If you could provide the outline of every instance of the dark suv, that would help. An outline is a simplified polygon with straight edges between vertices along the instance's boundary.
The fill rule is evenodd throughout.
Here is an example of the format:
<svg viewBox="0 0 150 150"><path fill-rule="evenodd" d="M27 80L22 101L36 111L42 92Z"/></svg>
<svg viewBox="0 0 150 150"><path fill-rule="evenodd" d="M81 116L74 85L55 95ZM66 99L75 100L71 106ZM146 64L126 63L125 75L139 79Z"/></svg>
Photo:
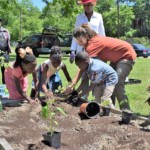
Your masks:
<svg viewBox="0 0 150 150"><path fill-rule="evenodd" d="M72 39L72 35L73 34L69 33L64 35L59 35L60 45L61 43L61 48L63 53L70 54L71 52L70 48L71 46Z"/></svg>
<svg viewBox="0 0 150 150"><path fill-rule="evenodd" d="M44 28L42 32L43 33L35 34L31 35L26 37L21 41L18 42L18 47L22 47L24 48L28 46L32 48L34 54L37 58L39 55L40 54L49 54L52 46L55 45L60 46L60 41L57 35L56 36L56 32L50 28Z"/></svg>

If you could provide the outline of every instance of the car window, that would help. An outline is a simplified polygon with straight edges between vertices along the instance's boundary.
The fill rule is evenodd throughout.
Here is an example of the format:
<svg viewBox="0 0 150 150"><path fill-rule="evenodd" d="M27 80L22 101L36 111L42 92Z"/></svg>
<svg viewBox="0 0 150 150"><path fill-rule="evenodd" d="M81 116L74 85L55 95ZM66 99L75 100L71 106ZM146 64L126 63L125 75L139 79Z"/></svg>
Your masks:
<svg viewBox="0 0 150 150"><path fill-rule="evenodd" d="M25 37L21 42L23 44L27 43L29 37Z"/></svg>
<svg viewBox="0 0 150 150"><path fill-rule="evenodd" d="M32 36L28 39L30 40L29 43L34 44L35 44L40 41L40 36Z"/></svg>
<svg viewBox="0 0 150 150"><path fill-rule="evenodd" d="M43 46L46 47L50 48L54 45L55 45L59 46L60 44L60 42L58 38L56 37L58 36L52 35L42 35Z"/></svg>
<svg viewBox="0 0 150 150"><path fill-rule="evenodd" d="M135 47L141 49L147 48L145 46L140 44L136 44Z"/></svg>

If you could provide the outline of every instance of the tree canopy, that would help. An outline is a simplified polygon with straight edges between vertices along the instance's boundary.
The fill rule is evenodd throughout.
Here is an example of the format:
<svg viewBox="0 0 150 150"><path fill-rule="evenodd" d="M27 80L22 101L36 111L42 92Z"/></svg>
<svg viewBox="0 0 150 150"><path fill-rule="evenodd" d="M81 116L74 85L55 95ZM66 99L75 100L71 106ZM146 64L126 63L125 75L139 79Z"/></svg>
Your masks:
<svg viewBox="0 0 150 150"><path fill-rule="evenodd" d="M34 6L31 0L1 0L0 11L1 16L3 21L3 26L5 27L10 31L12 40L15 41L19 40L28 35L34 33L41 32L44 26L50 26L57 29L61 34L73 31L76 17L78 14L83 12L82 5L77 5L76 0L41 0L47 5L41 10ZM106 35L109 36L117 37L119 31L119 36L125 36L129 37L138 36L140 37L145 36L150 37L150 13L149 15L150 1L148 0L108 0L102 1L98 0L96 6L94 10L102 14L104 22L105 29L106 31Z"/></svg>

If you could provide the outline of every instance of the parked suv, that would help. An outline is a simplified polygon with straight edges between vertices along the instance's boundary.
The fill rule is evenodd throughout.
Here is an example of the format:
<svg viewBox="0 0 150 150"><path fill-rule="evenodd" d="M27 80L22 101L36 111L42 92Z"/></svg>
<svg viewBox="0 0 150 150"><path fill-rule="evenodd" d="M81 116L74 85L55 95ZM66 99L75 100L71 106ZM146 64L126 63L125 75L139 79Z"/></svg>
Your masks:
<svg viewBox="0 0 150 150"><path fill-rule="evenodd" d="M59 34L59 38L61 47L63 53L70 54L71 52L70 48L71 46L72 38L72 34L71 33L69 34L70 33L63 35L60 36Z"/></svg>
<svg viewBox="0 0 150 150"><path fill-rule="evenodd" d="M43 33L35 34L31 35L26 37L21 41L18 42L18 46L21 47L27 47L27 46L31 47L35 56L38 57L40 53L41 54L49 54L52 46L55 45L60 46L60 41L57 35L56 34L55 30L54 30L50 28L44 28L42 32Z"/></svg>

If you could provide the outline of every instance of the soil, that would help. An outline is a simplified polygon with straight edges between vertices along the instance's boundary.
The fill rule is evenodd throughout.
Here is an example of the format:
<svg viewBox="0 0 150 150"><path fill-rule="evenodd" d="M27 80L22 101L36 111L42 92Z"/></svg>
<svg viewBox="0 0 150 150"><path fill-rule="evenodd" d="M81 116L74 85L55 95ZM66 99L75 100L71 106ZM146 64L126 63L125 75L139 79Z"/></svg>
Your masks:
<svg viewBox="0 0 150 150"><path fill-rule="evenodd" d="M150 147L150 126L142 121L136 120L132 120L130 124L126 125L121 123L121 116L117 114L110 113L110 116L99 116L94 119L88 119L84 118L79 115L79 107L74 107L71 105L64 102L57 101L56 105L64 109L68 116L63 116L59 114L57 116L57 120L59 123L59 127L58 127L61 132L61 150L122 150L148 150ZM41 117L40 113L41 105L39 104L33 106L29 104L25 103L19 107L6 107L4 111L0 113L0 138L5 138L14 150L49 150L54 149L45 144L43 140L42 134L47 132L48 122Z"/></svg>

